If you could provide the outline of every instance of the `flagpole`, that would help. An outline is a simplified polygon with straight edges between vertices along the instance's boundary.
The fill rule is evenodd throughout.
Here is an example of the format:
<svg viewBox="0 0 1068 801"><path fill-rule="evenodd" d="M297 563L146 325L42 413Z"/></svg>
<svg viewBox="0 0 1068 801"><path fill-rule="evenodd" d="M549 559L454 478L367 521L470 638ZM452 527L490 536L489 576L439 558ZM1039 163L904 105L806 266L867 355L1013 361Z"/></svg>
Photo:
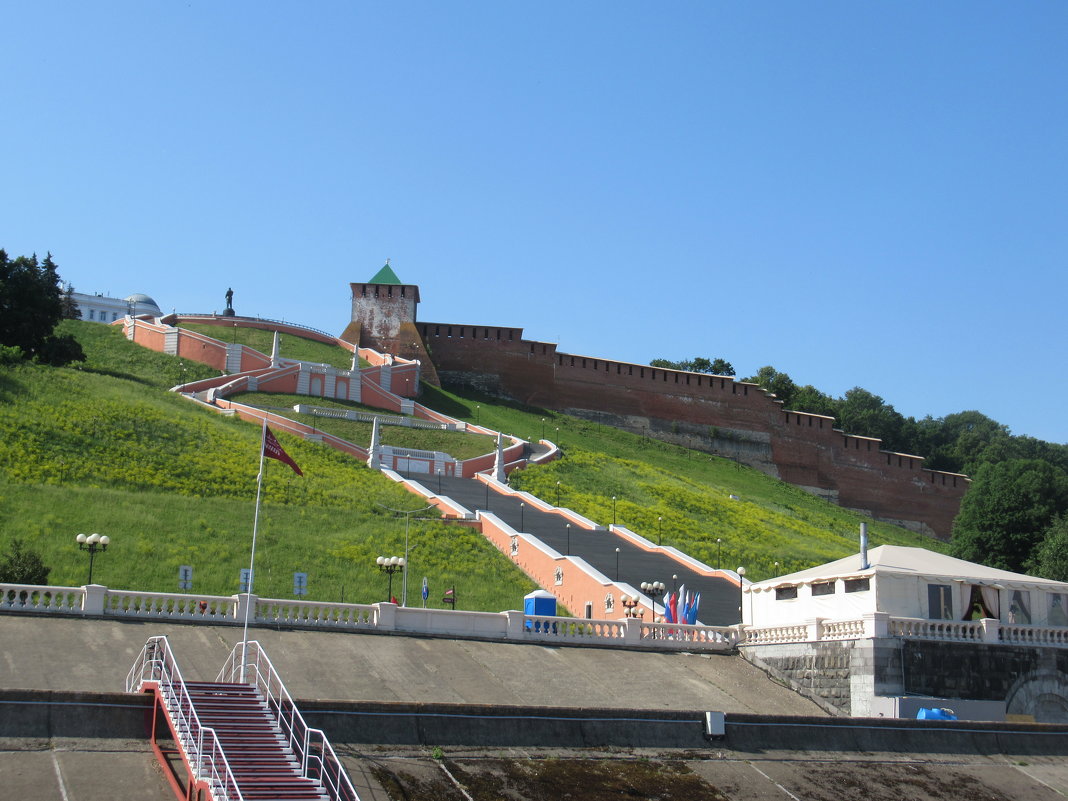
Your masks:
<svg viewBox="0 0 1068 801"><path fill-rule="evenodd" d="M261 449L259 461L259 470L257 478L257 488L252 542L250 558L249 576L247 588L242 640L240 682L244 683L246 679L247 651L247 635L254 579L254 564L262 490L262 484L264 469L264 459L267 425L267 417L265 413L261 431Z"/></svg>

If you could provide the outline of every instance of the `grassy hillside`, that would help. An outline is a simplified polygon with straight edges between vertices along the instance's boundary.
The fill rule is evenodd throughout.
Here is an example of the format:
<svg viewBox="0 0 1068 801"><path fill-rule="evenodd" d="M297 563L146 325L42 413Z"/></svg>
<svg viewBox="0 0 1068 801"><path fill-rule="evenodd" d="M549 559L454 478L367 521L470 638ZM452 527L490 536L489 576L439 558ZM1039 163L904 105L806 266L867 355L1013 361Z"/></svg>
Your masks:
<svg viewBox="0 0 1068 801"><path fill-rule="evenodd" d="M163 391L181 371L211 375L212 371L128 343L117 329L86 322L66 322L62 331L77 336L88 354L87 363L70 369L23 365L0 373L0 548L19 536L53 568L52 583L79 584L86 580L88 558L73 543L77 532L106 532L114 543L98 560L93 579L116 588L167 591L176 589L178 565L193 565L195 591L226 594L236 591L240 567L245 567L251 535L258 464L259 429ZM385 598L385 578L372 563L377 555L403 553L403 521L381 507L415 509L419 500L365 465L330 449L279 433L279 440L306 473L302 479L281 463L266 462L258 592L279 597L291 595L293 571L308 572L311 598L339 599L343 584L345 599L361 603ZM410 539L419 546L412 557L412 577L429 576L436 601L443 587L456 583L461 608L513 609L534 585L472 530L429 520L412 520Z"/></svg>
<svg viewBox="0 0 1068 801"><path fill-rule="evenodd" d="M178 382L215 374L208 368L149 351L125 340L118 329L85 322L65 322L62 332L77 335L89 360L73 369L23 365L0 374L0 548L17 536L43 554L56 584L83 584L89 560L73 545L76 533L96 531L111 535L114 545L98 559L93 579L113 587L165 591L176 589L178 565L193 565L195 591L226 594L235 592L251 539L259 428L215 413L164 391ZM784 572L855 552L859 522L864 519L736 463L543 410L518 407L486 397L425 387L422 402L443 412L535 440L544 435L565 447L564 460L512 474L512 483L552 501L559 501L602 523L612 522L613 494L617 521L650 538L674 545L712 565L745 566L754 579ZM285 466L268 460L261 531L258 588L265 596L288 597L294 570L309 573L310 598L370 602L384 598L386 579L372 564L376 555L402 552L404 523L383 508L415 509L418 499L360 463L321 446L279 433L279 439L307 474L300 479ZM533 585L471 529L427 520L412 520L412 581L430 577L432 606L446 586L457 584L461 608L512 609ZM441 433L387 428L387 443L459 453L459 447L434 444ZM940 543L892 526L871 524L872 541L943 549ZM291 406L295 397L250 396L261 405ZM488 450L479 438L471 438L478 454ZM393 435L402 431L412 439L402 442Z"/></svg>
<svg viewBox="0 0 1068 801"><path fill-rule="evenodd" d="M229 396L232 400L259 408L268 408L327 433L337 436L364 447L369 447L373 424L358 421L340 420L296 413L293 409L295 404L309 404L321 407L340 408L383 413L382 410L347 401L276 393L258 393L248 392ZM476 435L453 431L407 428L400 426L381 426L380 439L383 444L396 447L445 452L461 460L489 453L496 449L495 438L487 435Z"/></svg>
<svg viewBox="0 0 1068 801"><path fill-rule="evenodd" d="M512 474L511 484L555 503L558 481L560 502L603 524L612 523L613 494L617 521L655 542L662 531L662 541L717 567L734 568L744 564L751 579L757 580L845 556L858 550L859 523L868 522L872 546L883 544L917 546L945 552L948 546L927 537L850 512L735 462L546 410L504 404L487 396L426 388L421 402L465 420L480 419L482 423L534 439L544 436L563 446L565 459Z"/></svg>
<svg viewBox="0 0 1068 801"><path fill-rule="evenodd" d="M331 365L338 369L351 369L352 354L342 347L284 333L279 335L280 356L286 358ZM224 342L234 342L251 347L267 355L272 354L274 333L266 330L233 326L223 326L192 324L181 324L182 328L200 333ZM370 364L361 358L359 365L366 368Z"/></svg>

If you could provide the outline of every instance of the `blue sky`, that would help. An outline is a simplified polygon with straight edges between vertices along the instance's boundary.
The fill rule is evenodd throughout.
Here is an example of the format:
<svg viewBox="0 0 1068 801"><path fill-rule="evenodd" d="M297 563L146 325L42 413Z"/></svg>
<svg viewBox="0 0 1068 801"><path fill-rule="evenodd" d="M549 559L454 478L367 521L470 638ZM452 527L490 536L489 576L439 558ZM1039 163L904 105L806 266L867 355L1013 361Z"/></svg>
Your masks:
<svg viewBox="0 0 1068 801"><path fill-rule="evenodd" d="M292 3L270 2L0 2L3 30L0 245L13 255L52 251L62 273L79 291L152 295L166 311L221 310L228 285L238 313L291 320L339 333L349 319L348 282L368 280L389 257L401 280L421 285L423 320L522 326L530 338L557 342L568 352L641 362L656 358L724 357L744 376L768 364L835 396L858 384L917 418L977 408L1018 433L1068 443L1065 300L1068 225L1068 4L1061 2Z"/></svg>

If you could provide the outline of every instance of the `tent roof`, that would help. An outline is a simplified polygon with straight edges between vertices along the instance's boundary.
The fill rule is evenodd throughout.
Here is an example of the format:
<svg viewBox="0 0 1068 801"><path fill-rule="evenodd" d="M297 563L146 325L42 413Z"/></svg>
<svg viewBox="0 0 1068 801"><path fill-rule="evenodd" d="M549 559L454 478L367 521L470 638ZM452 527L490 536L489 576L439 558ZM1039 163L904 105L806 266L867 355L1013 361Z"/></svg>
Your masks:
<svg viewBox="0 0 1068 801"><path fill-rule="evenodd" d="M1043 578L992 568L921 548L889 545L882 545L868 551L870 568L863 571L859 553L828 563L758 583L762 585L777 585L787 583L802 583L820 579L871 573L882 574L917 575L1049 585L1052 589L1058 587L1068 590L1068 583L1051 581Z"/></svg>

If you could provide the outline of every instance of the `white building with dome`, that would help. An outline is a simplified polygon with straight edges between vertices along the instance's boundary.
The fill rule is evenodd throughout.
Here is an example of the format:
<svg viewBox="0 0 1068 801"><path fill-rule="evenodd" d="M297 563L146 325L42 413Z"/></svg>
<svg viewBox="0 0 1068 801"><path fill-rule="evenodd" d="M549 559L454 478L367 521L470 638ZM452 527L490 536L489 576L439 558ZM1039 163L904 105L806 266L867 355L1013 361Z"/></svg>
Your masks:
<svg viewBox="0 0 1068 801"><path fill-rule="evenodd" d="M128 314L135 316L148 315L158 317L163 314L154 299L147 295L140 293L131 294L125 298L112 298L99 293L92 295L72 291L71 296L81 313L81 320L94 322L111 323L123 318Z"/></svg>

